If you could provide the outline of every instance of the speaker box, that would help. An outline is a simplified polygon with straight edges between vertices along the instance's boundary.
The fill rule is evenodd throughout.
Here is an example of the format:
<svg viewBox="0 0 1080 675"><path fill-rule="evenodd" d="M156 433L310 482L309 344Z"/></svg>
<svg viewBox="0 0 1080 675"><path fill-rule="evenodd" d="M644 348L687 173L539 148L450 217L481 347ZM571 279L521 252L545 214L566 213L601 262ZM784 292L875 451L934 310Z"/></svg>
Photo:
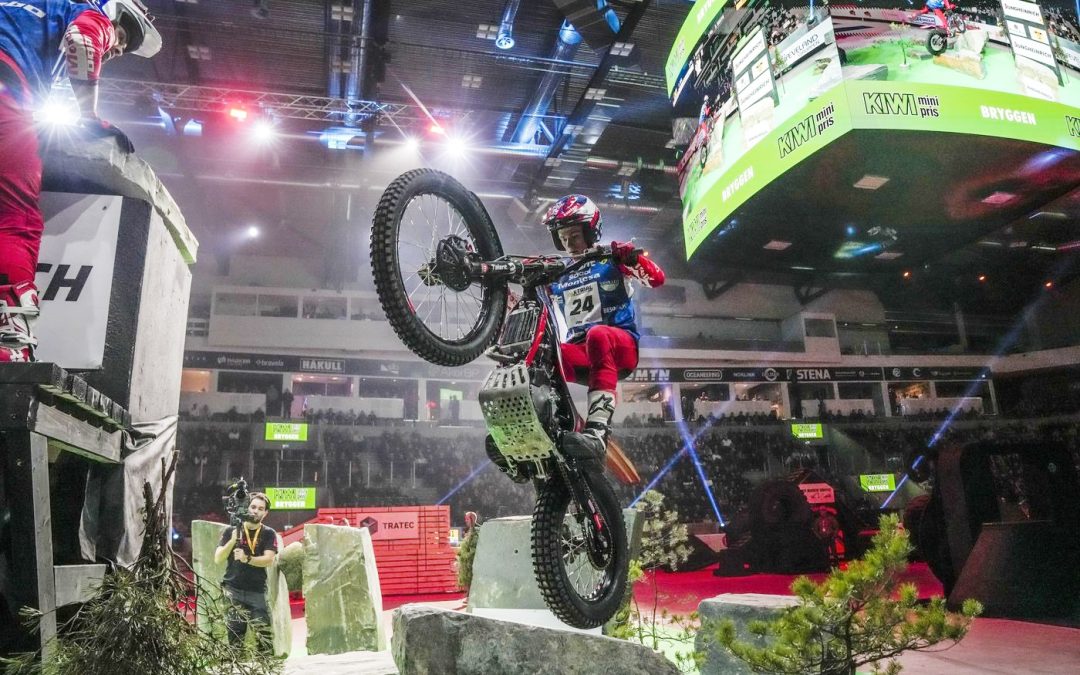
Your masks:
<svg viewBox="0 0 1080 675"><path fill-rule="evenodd" d="M1046 521L1026 521L1020 522L984 524L977 540L948 599L949 608L957 609L969 597L980 601L984 607L984 616L1017 619L1050 619L1080 621L1080 547L1075 530Z"/></svg>

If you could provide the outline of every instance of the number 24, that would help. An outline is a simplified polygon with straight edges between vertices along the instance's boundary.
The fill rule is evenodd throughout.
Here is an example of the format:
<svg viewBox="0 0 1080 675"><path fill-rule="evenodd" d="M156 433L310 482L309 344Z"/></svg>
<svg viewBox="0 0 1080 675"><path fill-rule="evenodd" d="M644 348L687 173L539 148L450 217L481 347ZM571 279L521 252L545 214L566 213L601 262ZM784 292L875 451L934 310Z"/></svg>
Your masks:
<svg viewBox="0 0 1080 675"><path fill-rule="evenodd" d="M592 295L588 295L588 296L576 298L572 301L570 312L571 315L575 315L580 313L592 311L594 308L594 300Z"/></svg>

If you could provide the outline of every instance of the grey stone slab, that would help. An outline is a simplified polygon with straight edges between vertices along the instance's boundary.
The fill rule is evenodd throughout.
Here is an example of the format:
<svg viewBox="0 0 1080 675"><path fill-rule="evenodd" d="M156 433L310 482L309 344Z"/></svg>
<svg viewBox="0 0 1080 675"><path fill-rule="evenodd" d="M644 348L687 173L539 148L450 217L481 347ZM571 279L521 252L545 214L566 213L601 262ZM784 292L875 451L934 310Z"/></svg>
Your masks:
<svg viewBox="0 0 1080 675"><path fill-rule="evenodd" d="M749 623L756 620L769 620L774 618L784 609L798 604L798 599L793 596L758 594L723 594L701 601L698 609L703 625L711 621L730 619L735 623L736 635L740 641L751 642L759 646L767 644L763 639L748 632ZM709 638L711 631L706 629L699 632L695 640L695 650L706 652L706 659L700 671L703 675L721 675L751 673L749 667L723 647Z"/></svg>
<svg viewBox="0 0 1080 675"><path fill-rule="evenodd" d="M677 667L659 654L639 644L617 639L503 621L420 605L407 605L394 611L392 651L395 662L403 675L534 675L538 673L558 673L568 675L582 675L602 672L606 675L679 673Z"/></svg>
<svg viewBox="0 0 1080 675"><path fill-rule="evenodd" d="M367 529L314 524L305 525L305 548L303 574L303 586L308 635L306 641L308 654L337 654L360 650L375 651L387 648L387 636L381 620L382 606L381 592L370 533Z"/></svg>
<svg viewBox="0 0 1080 675"><path fill-rule="evenodd" d="M117 195L148 201L161 216L184 260L189 264L194 263L198 253L198 242L187 226L186 221L174 199L147 163L136 154L128 155L121 153L111 139L74 143L52 143L42 148L44 166L43 191Z"/></svg>

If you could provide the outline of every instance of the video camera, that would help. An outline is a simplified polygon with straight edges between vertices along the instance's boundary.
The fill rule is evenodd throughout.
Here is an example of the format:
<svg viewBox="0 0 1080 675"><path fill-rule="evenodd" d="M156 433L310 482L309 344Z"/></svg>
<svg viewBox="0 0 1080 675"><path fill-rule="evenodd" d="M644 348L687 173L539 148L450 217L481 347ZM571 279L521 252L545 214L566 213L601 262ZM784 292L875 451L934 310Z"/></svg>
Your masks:
<svg viewBox="0 0 1080 675"><path fill-rule="evenodd" d="M226 488L225 493L222 498L225 510L231 526L238 529L245 521L250 520L248 509L250 499L245 479L241 477Z"/></svg>

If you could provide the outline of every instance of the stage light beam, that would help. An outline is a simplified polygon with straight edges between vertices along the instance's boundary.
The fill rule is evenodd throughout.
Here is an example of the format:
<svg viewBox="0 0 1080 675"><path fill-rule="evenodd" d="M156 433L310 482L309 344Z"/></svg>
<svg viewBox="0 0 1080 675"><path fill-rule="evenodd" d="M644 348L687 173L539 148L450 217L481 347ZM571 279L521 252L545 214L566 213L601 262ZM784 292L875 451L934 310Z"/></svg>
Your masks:
<svg viewBox="0 0 1080 675"><path fill-rule="evenodd" d="M447 502L452 496L475 478L482 472L488 468L495 465L489 460L485 460L480 464L474 468L472 472L451 489L449 492L436 502L436 505L441 505Z"/></svg>

